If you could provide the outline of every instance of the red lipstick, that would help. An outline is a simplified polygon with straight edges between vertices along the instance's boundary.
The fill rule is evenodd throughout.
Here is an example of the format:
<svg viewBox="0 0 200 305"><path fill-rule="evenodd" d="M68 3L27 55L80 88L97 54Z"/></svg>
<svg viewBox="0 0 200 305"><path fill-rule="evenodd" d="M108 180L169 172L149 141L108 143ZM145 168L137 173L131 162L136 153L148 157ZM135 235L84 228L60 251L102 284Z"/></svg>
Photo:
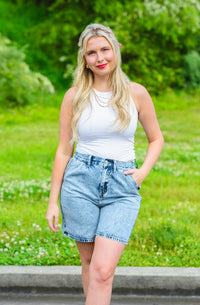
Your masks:
<svg viewBox="0 0 200 305"><path fill-rule="evenodd" d="M106 67L107 63L105 64L96 66L97 68L102 69Z"/></svg>

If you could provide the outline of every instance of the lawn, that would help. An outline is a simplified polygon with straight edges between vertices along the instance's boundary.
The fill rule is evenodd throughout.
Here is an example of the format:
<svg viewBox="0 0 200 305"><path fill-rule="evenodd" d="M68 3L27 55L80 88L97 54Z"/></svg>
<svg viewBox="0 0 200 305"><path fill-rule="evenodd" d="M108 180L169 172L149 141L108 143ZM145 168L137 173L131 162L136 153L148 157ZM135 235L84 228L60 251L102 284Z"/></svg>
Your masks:
<svg viewBox="0 0 200 305"><path fill-rule="evenodd" d="M199 103L199 94L190 96L185 93L169 93L162 97L155 98L155 105L159 122L165 141L164 149L156 165L143 183L140 192L142 199L141 209L129 242L124 251L119 263L120 266L188 266L200 267L200 247L199 243L200 231L199 220L200 200L200 145L199 124L200 120ZM80 265L80 259L74 241L62 235L60 218L59 232L55 234L49 230L45 217L49 193L52 167L55 153L58 142L58 127L59 105L53 105L49 106L45 104L28 107L22 110L2 110L0 116L0 170L1 174L0 181L0 265ZM140 166L145 155L147 144L144 133L140 125L138 125L135 141L137 159Z"/></svg>

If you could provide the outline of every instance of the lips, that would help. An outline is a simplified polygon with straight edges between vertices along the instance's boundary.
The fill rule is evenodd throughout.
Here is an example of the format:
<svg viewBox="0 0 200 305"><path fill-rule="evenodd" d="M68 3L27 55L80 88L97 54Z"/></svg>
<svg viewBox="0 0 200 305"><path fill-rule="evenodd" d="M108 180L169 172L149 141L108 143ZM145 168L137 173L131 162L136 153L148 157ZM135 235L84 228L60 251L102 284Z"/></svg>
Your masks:
<svg viewBox="0 0 200 305"><path fill-rule="evenodd" d="M107 66L107 62L106 64L96 66L97 68L102 69L106 67Z"/></svg>

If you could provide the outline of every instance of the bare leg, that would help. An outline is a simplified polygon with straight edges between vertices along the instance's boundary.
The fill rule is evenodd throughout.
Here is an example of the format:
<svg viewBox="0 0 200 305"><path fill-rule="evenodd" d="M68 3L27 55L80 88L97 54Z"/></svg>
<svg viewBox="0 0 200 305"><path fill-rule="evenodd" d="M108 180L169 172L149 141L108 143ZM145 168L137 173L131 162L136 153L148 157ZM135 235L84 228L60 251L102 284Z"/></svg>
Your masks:
<svg viewBox="0 0 200 305"><path fill-rule="evenodd" d="M116 267L123 251L125 247L125 244L109 239L100 236L96 236L94 249L89 269L89 283L85 305L108 305L110 304L112 289L112 284Z"/></svg>
<svg viewBox="0 0 200 305"><path fill-rule="evenodd" d="M76 241L77 248L78 248L81 260L82 268L82 278L83 288L85 296L86 298L87 294L89 281L89 268L93 252L94 248L94 242L88 243L84 242L80 242Z"/></svg>

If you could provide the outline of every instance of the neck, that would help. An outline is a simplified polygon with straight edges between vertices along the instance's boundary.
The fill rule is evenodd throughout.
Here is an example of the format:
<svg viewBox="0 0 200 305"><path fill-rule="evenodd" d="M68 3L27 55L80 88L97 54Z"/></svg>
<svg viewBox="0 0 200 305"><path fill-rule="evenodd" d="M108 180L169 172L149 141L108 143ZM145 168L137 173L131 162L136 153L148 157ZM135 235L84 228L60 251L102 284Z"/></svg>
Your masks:
<svg viewBox="0 0 200 305"><path fill-rule="evenodd" d="M106 77L103 77L95 76L93 86L96 90L100 91L105 92L111 91L111 88L110 84L109 79L106 75Z"/></svg>

